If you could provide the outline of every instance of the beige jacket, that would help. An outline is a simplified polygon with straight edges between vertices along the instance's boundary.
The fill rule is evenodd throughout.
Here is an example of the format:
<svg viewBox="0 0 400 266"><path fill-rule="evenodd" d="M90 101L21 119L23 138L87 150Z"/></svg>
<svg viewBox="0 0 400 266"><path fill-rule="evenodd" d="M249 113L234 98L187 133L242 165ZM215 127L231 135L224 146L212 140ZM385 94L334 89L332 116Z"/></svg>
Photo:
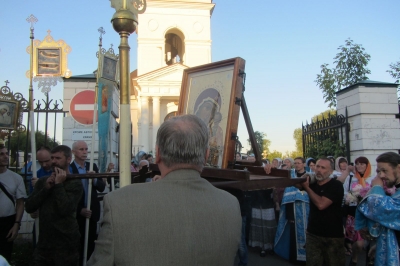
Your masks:
<svg viewBox="0 0 400 266"><path fill-rule="evenodd" d="M239 205L237 199L228 193L214 187L207 181L200 177L199 172L192 170L184 169L171 172L159 181L148 183L131 185L110 193L104 197L104 218L95 249L87 265L105 266L110 265L126 265L155 266L172 265L193 266L197 265L212 266L233 265L235 256L240 242L241 230L241 217Z"/></svg>

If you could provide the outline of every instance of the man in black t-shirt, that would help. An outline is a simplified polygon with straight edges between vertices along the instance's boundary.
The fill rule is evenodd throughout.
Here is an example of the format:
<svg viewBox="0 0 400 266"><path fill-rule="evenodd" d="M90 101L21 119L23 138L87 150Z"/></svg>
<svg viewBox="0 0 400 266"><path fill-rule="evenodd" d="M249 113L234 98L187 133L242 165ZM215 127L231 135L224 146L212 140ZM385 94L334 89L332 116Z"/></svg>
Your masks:
<svg viewBox="0 0 400 266"><path fill-rule="evenodd" d="M345 264L345 254L343 246L344 238L342 220L341 205L344 193L343 184L339 181L329 178L333 171L333 164L328 158L322 158L317 161L316 168L316 182L309 185L309 179L301 185L308 194L310 199L310 210L307 230L306 247L307 265L313 266L328 265L336 266Z"/></svg>

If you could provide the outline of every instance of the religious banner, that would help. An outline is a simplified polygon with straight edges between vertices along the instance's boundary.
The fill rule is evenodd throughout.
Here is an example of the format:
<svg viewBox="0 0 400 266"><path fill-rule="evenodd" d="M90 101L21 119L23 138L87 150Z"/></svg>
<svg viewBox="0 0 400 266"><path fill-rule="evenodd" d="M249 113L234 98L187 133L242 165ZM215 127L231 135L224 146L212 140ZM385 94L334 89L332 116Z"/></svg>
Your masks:
<svg viewBox="0 0 400 266"><path fill-rule="evenodd" d="M99 146L99 152L98 156L99 168L99 172L102 173L106 172L107 162L107 156L109 148L109 132L111 121L111 113L113 101L112 100L114 82L110 81L106 79L100 78L98 84L98 124Z"/></svg>
<svg viewBox="0 0 400 266"><path fill-rule="evenodd" d="M33 39L32 48L31 45L26 48L26 52L31 55L31 48L32 50L33 67L32 72L34 82L38 82L38 88L41 88L42 93L47 93L51 91L51 87L56 86L58 82L62 81L61 77L69 78L72 74L71 70L68 69L68 55L72 49L65 41L61 39L56 41L51 35L51 31L47 30L47 35L42 41ZM26 77L30 79L30 69L26 73Z"/></svg>
<svg viewBox="0 0 400 266"><path fill-rule="evenodd" d="M50 33L52 32L49 29L46 36L43 41L37 40L33 40L33 62L34 70L33 76L64 76L68 69L67 62L68 62L67 57L72 50L70 46L63 40L54 40ZM31 47L29 45L26 50L29 55L30 53ZM26 74L29 79L29 69Z"/></svg>

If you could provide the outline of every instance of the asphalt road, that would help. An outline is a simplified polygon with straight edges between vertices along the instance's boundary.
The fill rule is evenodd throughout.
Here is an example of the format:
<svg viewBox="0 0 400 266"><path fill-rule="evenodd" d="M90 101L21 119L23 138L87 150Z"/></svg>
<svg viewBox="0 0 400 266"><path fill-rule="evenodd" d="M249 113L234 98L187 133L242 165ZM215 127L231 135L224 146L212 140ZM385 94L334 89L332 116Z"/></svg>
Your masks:
<svg viewBox="0 0 400 266"><path fill-rule="evenodd" d="M276 255L268 255L268 254L264 257L260 257L259 253L259 249L253 248L249 248L249 257L248 266L264 266L268 265L275 266L286 266L297 265L295 264L289 263L287 260L283 259ZM366 265L365 255L365 251L364 253L360 254L357 266L362 266ZM350 256L346 256L346 265L349 265L350 260ZM239 261L237 257L236 257L234 266L237 266Z"/></svg>

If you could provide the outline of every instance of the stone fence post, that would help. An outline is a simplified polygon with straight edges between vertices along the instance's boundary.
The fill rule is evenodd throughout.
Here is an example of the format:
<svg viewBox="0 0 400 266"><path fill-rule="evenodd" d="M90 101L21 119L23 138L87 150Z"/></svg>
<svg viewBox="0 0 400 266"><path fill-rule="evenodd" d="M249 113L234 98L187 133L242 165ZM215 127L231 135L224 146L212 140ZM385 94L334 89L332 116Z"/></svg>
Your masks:
<svg viewBox="0 0 400 266"><path fill-rule="evenodd" d="M348 112L348 119L350 126L349 138L350 144L350 155L352 163L359 156L366 156L372 165L372 175L375 175L376 167L376 158L379 154L390 151L398 153L400 149L400 124L396 116L399 112L399 106L397 96L397 88L398 84L372 81L370 80L364 80L341 90L336 93L337 99L337 111L338 115L345 115L346 107Z"/></svg>

